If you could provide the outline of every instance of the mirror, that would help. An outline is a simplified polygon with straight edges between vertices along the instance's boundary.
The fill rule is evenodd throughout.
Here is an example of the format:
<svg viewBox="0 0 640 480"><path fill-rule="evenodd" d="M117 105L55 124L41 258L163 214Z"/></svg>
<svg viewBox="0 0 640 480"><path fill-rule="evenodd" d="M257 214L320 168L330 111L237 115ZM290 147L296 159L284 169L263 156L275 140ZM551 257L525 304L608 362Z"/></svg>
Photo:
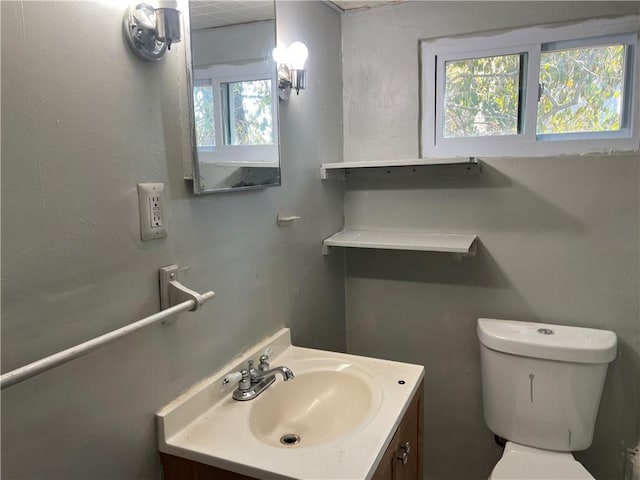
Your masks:
<svg viewBox="0 0 640 480"><path fill-rule="evenodd" d="M194 160L194 192L198 194L252 189L280 185L278 101L275 60L271 56L276 44L275 1L223 1L189 0L191 41L191 116L192 148Z"/></svg>

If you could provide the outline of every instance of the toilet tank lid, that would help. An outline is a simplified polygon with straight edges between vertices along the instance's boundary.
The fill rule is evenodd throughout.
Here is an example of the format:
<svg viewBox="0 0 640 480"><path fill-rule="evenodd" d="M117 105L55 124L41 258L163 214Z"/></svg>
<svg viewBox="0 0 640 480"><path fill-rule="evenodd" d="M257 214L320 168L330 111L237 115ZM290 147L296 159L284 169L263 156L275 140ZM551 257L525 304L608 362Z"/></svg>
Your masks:
<svg viewBox="0 0 640 480"><path fill-rule="evenodd" d="M487 347L496 351L535 358L582 363L607 363L612 361L616 358L617 340L616 334L611 331L596 329L506 320L479 318L477 326L477 331L480 342Z"/></svg>

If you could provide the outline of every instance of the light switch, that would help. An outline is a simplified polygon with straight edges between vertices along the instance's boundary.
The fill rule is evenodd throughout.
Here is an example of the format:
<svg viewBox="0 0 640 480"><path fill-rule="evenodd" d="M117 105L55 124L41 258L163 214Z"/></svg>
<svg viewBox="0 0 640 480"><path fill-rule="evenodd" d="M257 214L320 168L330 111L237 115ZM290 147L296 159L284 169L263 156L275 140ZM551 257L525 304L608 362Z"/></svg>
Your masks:
<svg viewBox="0 0 640 480"><path fill-rule="evenodd" d="M138 183L141 240L149 240L159 238L167 237L166 220L164 212L164 183Z"/></svg>

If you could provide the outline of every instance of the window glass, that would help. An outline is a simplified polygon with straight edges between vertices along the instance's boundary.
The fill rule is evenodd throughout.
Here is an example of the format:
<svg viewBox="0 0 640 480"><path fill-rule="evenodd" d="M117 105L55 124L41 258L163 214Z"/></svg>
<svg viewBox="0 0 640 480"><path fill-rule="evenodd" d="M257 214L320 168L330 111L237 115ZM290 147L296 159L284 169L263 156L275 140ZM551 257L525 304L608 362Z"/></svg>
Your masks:
<svg viewBox="0 0 640 480"><path fill-rule="evenodd" d="M214 103L212 80L195 80L193 92L196 139L196 144L198 148L215 148Z"/></svg>
<svg viewBox="0 0 640 480"><path fill-rule="evenodd" d="M510 135L518 134L520 130L520 93L522 78L522 65L524 55L516 54L456 60L445 62L445 85L443 131L444 137L464 137Z"/></svg>
<svg viewBox="0 0 640 480"><path fill-rule="evenodd" d="M226 145L270 145L274 143L273 136L272 91L270 79L234 82L221 84L224 122L224 141Z"/></svg>
<svg viewBox="0 0 640 480"><path fill-rule="evenodd" d="M574 24L540 26L475 36L447 37L423 40L421 44L421 122L420 153L422 157L495 156L542 156L546 155L638 151L640 143L639 99L637 53L640 15L592 20Z"/></svg>
<svg viewBox="0 0 640 480"><path fill-rule="evenodd" d="M540 64L540 81L541 87L537 118L537 134L551 134L585 132L602 132L620 130L622 121L625 49L623 45L613 45L542 52Z"/></svg>

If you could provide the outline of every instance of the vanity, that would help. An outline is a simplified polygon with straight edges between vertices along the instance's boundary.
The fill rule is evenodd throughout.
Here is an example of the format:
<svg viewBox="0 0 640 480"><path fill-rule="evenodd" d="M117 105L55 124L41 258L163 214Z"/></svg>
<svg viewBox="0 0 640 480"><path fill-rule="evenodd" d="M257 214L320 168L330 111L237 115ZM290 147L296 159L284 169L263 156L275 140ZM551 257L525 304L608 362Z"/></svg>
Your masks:
<svg viewBox="0 0 640 480"><path fill-rule="evenodd" d="M290 331L284 328L245 352L213 375L196 384L157 413L158 447L165 479L291 479L361 480L422 479L423 366L291 346ZM246 368L247 360L259 358L268 351L271 366L289 368L296 376L285 382L281 376L260 394L249 401L234 400L233 393L238 388L237 375L229 374Z"/></svg>

